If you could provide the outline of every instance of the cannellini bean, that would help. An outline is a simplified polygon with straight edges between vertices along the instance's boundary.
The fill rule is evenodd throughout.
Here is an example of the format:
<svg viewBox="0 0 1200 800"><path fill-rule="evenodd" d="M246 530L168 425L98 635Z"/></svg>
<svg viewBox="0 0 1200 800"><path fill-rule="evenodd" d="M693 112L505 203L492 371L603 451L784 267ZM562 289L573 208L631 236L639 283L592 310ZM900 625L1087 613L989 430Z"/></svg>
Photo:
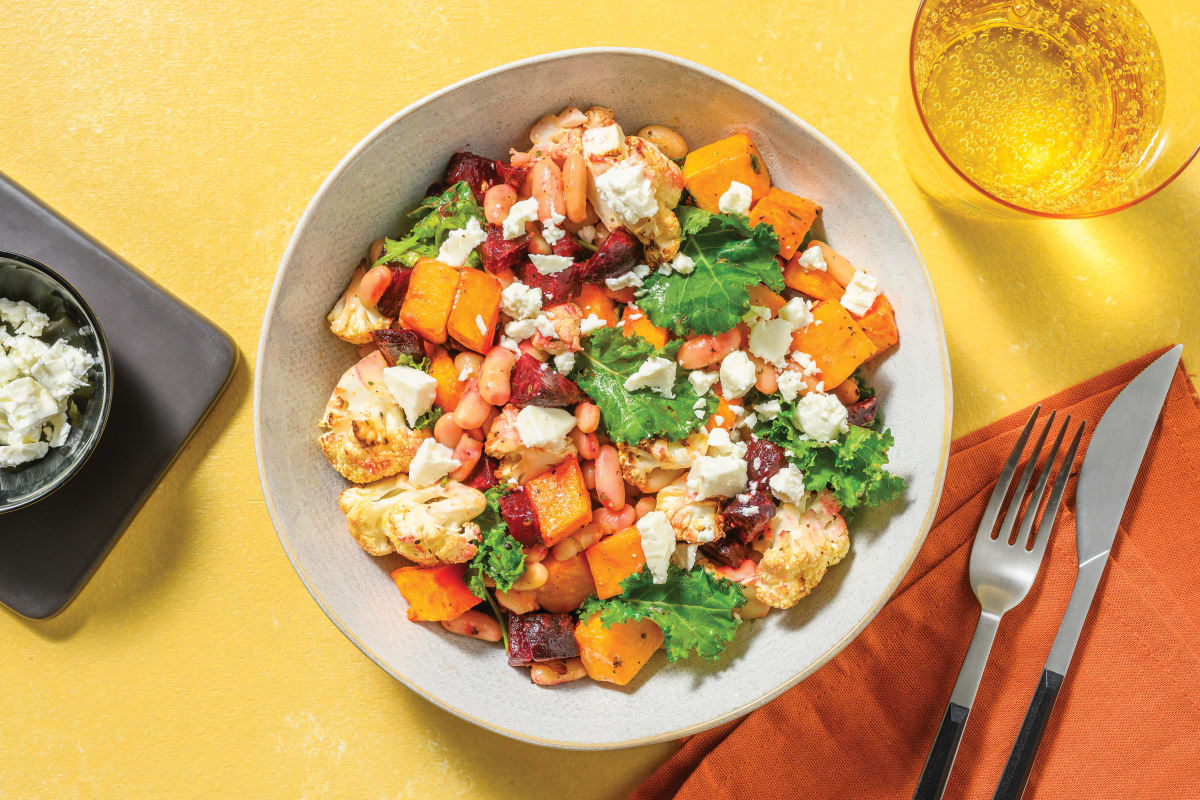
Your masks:
<svg viewBox="0 0 1200 800"><path fill-rule="evenodd" d="M597 438L594 433L584 433L577 427L570 432L571 438L577 449L580 456L585 459L596 459L600 449Z"/></svg>
<svg viewBox="0 0 1200 800"><path fill-rule="evenodd" d="M492 274L501 284L502 288L506 288L517 280L517 276L513 273L511 269L505 269L500 272Z"/></svg>
<svg viewBox="0 0 1200 800"><path fill-rule="evenodd" d="M640 520L644 516L655 509L656 505L656 498L651 496L647 496L640 499L634 507L636 518Z"/></svg>
<svg viewBox="0 0 1200 800"><path fill-rule="evenodd" d="M569 221L582 223L587 215L587 172L586 163L582 154L578 153L572 153L565 157L562 173L563 188L565 200L566 216Z"/></svg>
<svg viewBox="0 0 1200 800"><path fill-rule="evenodd" d="M493 617L476 610L468 610L455 619L442 621L442 626L448 631L490 642L498 642L502 639L501 631L498 621Z"/></svg>
<svg viewBox="0 0 1200 800"><path fill-rule="evenodd" d="M620 473L618 455L614 447L608 445L601 448L595 458L596 469L595 478L596 486L595 490L597 497L605 507L611 510L621 509L625 504L625 485Z"/></svg>
<svg viewBox="0 0 1200 800"><path fill-rule="evenodd" d="M741 345L742 336L739 329L735 328L717 335L697 335L686 340L680 347L677 353L677 361L682 368L690 370L702 369L718 362Z"/></svg>
<svg viewBox="0 0 1200 800"><path fill-rule="evenodd" d="M598 427L600 419L600 410L595 404L588 402L582 402L577 405L575 409L575 415L577 423L577 428L584 433L592 433L596 431Z"/></svg>
<svg viewBox="0 0 1200 800"><path fill-rule="evenodd" d="M856 270L849 260L837 252L827 244L821 241L813 240L811 244L819 247L826 262L828 274L832 277L843 287L847 286L852 280Z"/></svg>
<svg viewBox="0 0 1200 800"><path fill-rule="evenodd" d="M769 395L774 394L778 388L778 372L776 368L768 364L764 364L761 368L756 383L756 388L764 394Z"/></svg>
<svg viewBox="0 0 1200 800"><path fill-rule="evenodd" d="M453 451L453 458L459 462L460 466L450 473L451 480L462 481L469 476L482 455L483 443L481 439L475 438L464 432Z"/></svg>
<svg viewBox="0 0 1200 800"><path fill-rule="evenodd" d="M506 591L496 590L496 599L501 606L517 614L530 613L538 608L538 603L535 591L514 590Z"/></svg>
<svg viewBox="0 0 1200 800"><path fill-rule="evenodd" d="M554 557L558 561L565 561L577 555L582 549L579 542L574 537L568 537L554 546L551 551Z"/></svg>
<svg viewBox="0 0 1200 800"><path fill-rule="evenodd" d="M484 400L477 388L471 388L466 391L460 400L453 414L455 422L464 430L481 427L491 410L491 405Z"/></svg>
<svg viewBox="0 0 1200 800"><path fill-rule="evenodd" d="M452 449L456 447L463 434L461 427L455 422L452 414L443 414L434 425L433 432L434 439L439 443L447 447Z"/></svg>
<svg viewBox="0 0 1200 800"><path fill-rule="evenodd" d="M474 378L478 378L479 371L483 360L483 356L477 353L469 351L463 351L454 357L454 361L455 369L460 381L465 381Z"/></svg>
<svg viewBox="0 0 1200 800"><path fill-rule="evenodd" d="M543 686L552 686L574 681L586 677L587 673L582 661L578 656L564 661L558 660L534 663L531 667L531 679L533 683Z"/></svg>
<svg viewBox="0 0 1200 800"><path fill-rule="evenodd" d="M385 246L385 241L382 237L373 241L369 248L368 254L369 260L372 264L380 259L383 253Z"/></svg>
<svg viewBox="0 0 1200 800"><path fill-rule="evenodd" d="M511 392L510 379L516 355L505 347L493 346L481 363L477 384L479 394L484 401L493 406L502 406L508 402Z"/></svg>
<svg viewBox="0 0 1200 800"><path fill-rule="evenodd" d="M581 470L586 488L590 491L594 489L595 483L595 466L594 461L589 460L581 461Z"/></svg>
<svg viewBox="0 0 1200 800"><path fill-rule="evenodd" d="M638 131L637 136L646 140L657 147L662 153L672 160L683 158L688 154L688 146L685 140L678 132L671 128L663 125L648 125Z"/></svg>
<svg viewBox="0 0 1200 800"><path fill-rule="evenodd" d="M565 206L562 172L551 158L543 158L536 161L530 172L532 194L538 201L538 219L543 220L549 219L552 213L563 213Z"/></svg>
<svg viewBox="0 0 1200 800"><path fill-rule="evenodd" d="M519 343L519 348L522 354L527 354L539 361L544 363L548 361L550 357L549 353L533 345L531 340L525 340Z"/></svg>
<svg viewBox="0 0 1200 800"><path fill-rule="evenodd" d="M526 564L532 564L544 560L548 553L548 548L543 544L537 544L523 547Z"/></svg>
<svg viewBox="0 0 1200 800"><path fill-rule="evenodd" d="M512 588L523 591L530 590L536 590L545 584L548 578L548 570L540 561L532 563L527 563L525 571L519 579L514 583Z"/></svg>
<svg viewBox="0 0 1200 800"><path fill-rule="evenodd" d="M833 389L832 392L844 405L849 405L857 402L860 398L860 391L857 381L852 377L847 379Z"/></svg>
<svg viewBox="0 0 1200 800"><path fill-rule="evenodd" d="M374 308L392 280L390 267L383 265L379 265L367 271L359 283L358 294L363 303L370 308Z"/></svg>
<svg viewBox="0 0 1200 800"><path fill-rule="evenodd" d="M582 549L586 550L602 538L603 532L594 520L570 536L577 541Z"/></svg>
<svg viewBox="0 0 1200 800"><path fill-rule="evenodd" d="M528 232L528 251L533 254L542 255L548 255L552 254L553 250L552 246L545 240L540 231L534 230Z"/></svg>
<svg viewBox="0 0 1200 800"><path fill-rule="evenodd" d="M517 192L512 186L506 183L501 183L489 188L484 196L484 211L487 222L496 225L502 225L510 210L517 200Z"/></svg>
<svg viewBox="0 0 1200 800"><path fill-rule="evenodd" d="M611 533L616 532L632 526L636 521L636 513L632 506L626 505L614 511L603 507L593 511L593 518L604 533Z"/></svg>

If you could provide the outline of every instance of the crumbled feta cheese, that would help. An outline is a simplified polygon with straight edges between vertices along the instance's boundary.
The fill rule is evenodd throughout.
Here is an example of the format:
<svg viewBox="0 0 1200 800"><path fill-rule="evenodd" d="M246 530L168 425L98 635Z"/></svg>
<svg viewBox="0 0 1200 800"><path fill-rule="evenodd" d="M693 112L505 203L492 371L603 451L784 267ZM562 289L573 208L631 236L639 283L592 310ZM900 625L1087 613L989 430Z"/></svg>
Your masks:
<svg viewBox="0 0 1200 800"><path fill-rule="evenodd" d="M0 320L10 326L15 334L34 337L41 336L49 322L49 317L27 301L14 301L4 298L0 298Z"/></svg>
<svg viewBox="0 0 1200 800"><path fill-rule="evenodd" d="M9 427L16 432L41 424L49 417L59 412L59 405L52 394L33 378L27 376L19 378L0 387L0 416L6 420Z"/></svg>
<svg viewBox="0 0 1200 800"><path fill-rule="evenodd" d="M798 395L807 387L807 383L800 371L794 370L785 370L778 376L777 383L778 390L784 400L789 402L795 400Z"/></svg>
<svg viewBox="0 0 1200 800"><path fill-rule="evenodd" d="M749 341L750 352L767 363L782 368L788 353L791 348L793 330L792 325L787 319L777 318L761 320L752 326Z"/></svg>
<svg viewBox="0 0 1200 800"><path fill-rule="evenodd" d="M670 266L672 270L682 275L689 275L695 270L695 263L693 259L680 251L670 263Z"/></svg>
<svg viewBox="0 0 1200 800"><path fill-rule="evenodd" d="M519 345L519 341L509 336L505 335L500 337L498 344L500 346L510 350L519 356L521 353Z"/></svg>
<svg viewBox="0 0 1200 800"><path fill-rule="evenodd" d="M409 469L408 477L410 482L417 487L423 487L431 485L441 479L449 473L460 466L460 462L452 456L454 451L431 438L424 439L412 459Z"/></svg>
<svg viewBox="0 0 1200 800"><path fill-rule="evenodd" d="M693 405L693 409L695 410L706 409L708 401L703 398L699 398Z"/></svg>
<svg viewBox="0 0 1200 800"><path fill-rule="evenodd" d="M529 254L529 258L538 272L543 275L549 275L556 274L571 266L575 262L568 256Z"/></svg>
<svg viewBox="0 0 1200 800"><path fill-rule="evenodd" d="M793 465L788 464L768 480L768 484L775 497L783 501L803 506L805 497L804 473Z"/></svg>
<svg viewBox="0 0 1200 800"><path fill-rule="evenodd" d="M544 408L536 406L525 406L516 416L516 426L523 445L530 448L554 448L560 446L567 435L575 425L575 417L571 413L559 408Z"/></svg>
<svg viewBox="0 0 1200 800"><path fill-rule="evenodd" d="M767 320L771 318L772 314L769 308L762 306L751 305L748 311L742 316L742 321L751 327L761 320Z"/></svg>
<svg viewBox="0 0 1200 800"><path fill-rule="evenodd" d="M670 560L676 548L675 532L666 514L660 511L651 511L638 520L636 526L641 538L642 551L655 583L666 583Z"/></svg>
<svg viewBox="0 0 1200 800"><path fill-rule="evenodd" d="M731 181L729 187L720 197L718 203L718 210L724 214L739 214L744 215L748 214L752 200L752 191L750 187L737 181Z"/></svg>
<svg viewBox="0 0 1200 800"><path fill-rule="evenodd" d="M668 398L674 398L673 386L676 378L676 361L658 357L651 357L645 360L636 372L624 381L624 388L631 392L643 388L647 388Z"/></svg>
<svg viewBox="0 0 1200 800"><path fill-rule="evenodd" d="M792 353L791 359L799 366L801 374L805 376L815 376L820 373L820 369L813 358L809 354L799 351Z"/></svg>
<svg viewBox="0 0 1200 800"><path fill-rule="evenodd" d="M543 223L542 238L549 244L553 246L566 235L565 231L557 226L566 219L563 215L552 209L550 216Z"/></svg>
<svg viewBox="0 0 1200 800"><path fill-rule="evenodd" d="M847 410L836 396L817 391L808 394L800 398L796 405L796 422L801 429L815 440L826 442L835 441L839 434L849 432Z"/></svg>
<svg viewBox="0 0 1200 800"><path fill-rule="evenodd" d="M689 382L698 396L702 397L709 392L713 385L720 377L719 372L705 372L698 370L690 371L688 378Z"/></svg>
<svg viewBox="0 0 1200 800"><path fill-rule="evenodd" d="M568 374L574 369L576 358L575 353L568 351L554 356L553 360L555 368L558 372L564 375Z"/></svg>
<svg viewBox="0 0 1200 800"><path fill-rule="evenodd" d="M609 125L586 128L582 135L582 145L585 157L600 159L610 155L619 154L624 141L623 133L618 125L614 123Z"/></svg>
<svg viewBox="0 0 1200 800"><path fill-rule="evenodd" d="M520 281L515 281L501 291L500 310L514 320L531 318L537 315L542 307L542 293L540 289L526 285Z"/></svg>
<svg viewBox="0 0 1200 800"><path fill-rule="evenodd" d="M538 220L538 203L535 198L531 197L525 200L515 203L510 209L502 225L503 236L506 241L518 238L526 233L525 224Z"/></svg>
<svg viewBox="0 0 1200 800"><path fill-rule="evenodd" d="M828 266L820 246L813 244L803 252L797 262L802 267L812 270L826 271Z"/></svg>
<svg viewBox="0 0 1200 800"><path fill-rule="evenodd" d="M719 456L731 456L743 459L748 449L746 444L732 441L729 432L722 428L714 428L708 435L706 455Z"/></svg>
<svg viewBox="0 0 1200 800"><path fill-rule="evenodd" d="M676 545L672 558L672 562L685 571L690 571L695 565L697 550L699 545L685 542L681 542Z"/></svg>
<svg viewBox="0 0 1200 800"><path fill-rule="evenodd" d="M41 355L30 371L32 376L61 403L65 402L73 392L87 385L86 374L97 361L84 350L69 345L63 340L59 340Z"/></svg>
<svg viewBox="0 0 1200 800"><path fill-rule="evenodd" d="M723 357L719 372L722 389L722 394L727 400L741 397L754 386L757 379L757 374L755 366L744 352L736 350Z"/></svg>
<svg viewBox="0 0 1200 800"><path fill-rule="evenodd" d="M7 467L15 467L25 463L38 460L47 454L49 447L48 442L39 442L0 446L0 468Z"/></svg>
<svg viewBox="0 0 1200 800"><path fill-rule="evenodd" d="M458 375L458 379L459 383L468 381L473 376L473 370L470 365L468 365L463 367L463 368Z"/></svg>
<svg viewBox="0 0 1200 800"><path fill-rule="evenodd" d="M765 420L770 420L775 418L781 411L781 405L779 400L772 400L755 405L754 408L759 417Z"/></svg>
<svg viewBox="0 0 1200 800"><path fill-rule="evenodd" d="M580 331L581 335L587 335L599 329L607 326L607 322L596 315L592 313L585 318L581 320L580 327Z"/></svg>
<svg viewBox="0 0 1200 800"><path fill-rule="evenodd" d="M688 491L700 498L721 497L732 497L745 489L747 484L747 465L743 458L735 456L705 456L697 457L688 473L687 482Z"/></svg>
<svg viewBox="0 0 1200 800"><path fill-rule="evenodd" d="M750 413L738 421L735 425L736 428L745 428L749 430L753 428L757 423L757 417L754 413Z"/></svg>
<svg viewBox="0 0 1200 800"><path fill-rule="evenodd" d="M599 197L623 223L632 224L652 216L658 211L658 205L653 189L642 163L625 159L595 178L594 184Z"/></svg>
<svg viewBox="0 0 1200 800"><path fill-rule="evenodd" d="M451 266L462 266L473 251L486 240L486 235L477 218L471 217L465 227L451 231L438 250L437 260Z"/></svg>
<svg viewBox="0 0 1200 800"><path fill-rule="evenodd" d="M395 366L383 369L383 381L396 403L403 411L410 427L415 426L417 419L430 410L435 398L437 383L436 379L421 370L406 366Z"/></svg>
<svg viewBox="0 0 1200 800"><path fill-rule="evenodd" d="M856 270L851 281L846 287L845 291L840 301L841 305L857 317L865 315L879 295L877 278L862 271Z"/></svg>
<svg viewBox="0 0 1200 800"><path fill-rule="evenodd" d="M8 348L7 356L20 371L28 373L42 356L49 351L50 347L40 340L27 335L16 335L4 339L4 346Z"/></svg>
<svg viewBox="0 0 1200 800"><path fill-rule="evenodd" d="M619 291L625 288L638 288L642 286L644 279L649 273L650 269L648 265L639 264L629 271L613 278L606 279L605 282L607 288L612 291Z"/></svg>
<svg viewBox="0 0 1200 800"><path fill-rule="evenodd" d="M707 415L706 409L695 409L694 413L697 419L703 420Z"/></svg>
<svg viewBox="0 0 1200 800"><path fill-rule="evenodd" d="M786 320L790 323L793 330L799 330L808 326L812 321L811 302L803 298L796 297L789 300L778 312L779 317Z"/></svg>
<svg viewBox="0 0 1200 800"><path fill-rule="evenodd" d="M713 417L714 423L718 426L723 426L725 422L724 416L718 414Z"/></svg>
<svg viewBox="0 0 1200 800"><path fill-rule="evenodd" d="M581 227L577 233L578 237L583 241L590 244L594 243L596 236L596 228L592 225L586 225Z"/></svg>
<svg viewBox="0 0 1200 800"><path fill-rule="evenodd" d="M506 324L504 330L505 335L516 341L521 341L532 337L538 330L538 319L543 317L538 318L515 320Z"/></svg>
<svg viewBox="0 0 1200 800"><path fill-rule="evenodd" d="M544 314L539 314L534 320L536 331L544 337L548 339L559 339L556 327L551 319Z"/></svg>

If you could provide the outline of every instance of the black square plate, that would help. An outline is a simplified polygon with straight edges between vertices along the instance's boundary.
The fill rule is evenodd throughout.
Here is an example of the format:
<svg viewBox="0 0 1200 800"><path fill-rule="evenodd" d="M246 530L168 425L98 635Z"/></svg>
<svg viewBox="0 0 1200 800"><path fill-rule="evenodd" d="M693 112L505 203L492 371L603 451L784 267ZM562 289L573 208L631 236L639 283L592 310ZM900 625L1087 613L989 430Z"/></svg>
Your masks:
<svg viewBox="0 0 1200 800"><path fill-rule="evenodd" d="M98 447L77 475L60 490L32 506L0 516L0 602L24 617L43 619L60 612L83 586L151 492L228 383L237 361L237 348L227 335L0 173L0 249L23 254L50 266L82 293L100 321L110 347L114 366L114 397L108 424Z"/></svg>

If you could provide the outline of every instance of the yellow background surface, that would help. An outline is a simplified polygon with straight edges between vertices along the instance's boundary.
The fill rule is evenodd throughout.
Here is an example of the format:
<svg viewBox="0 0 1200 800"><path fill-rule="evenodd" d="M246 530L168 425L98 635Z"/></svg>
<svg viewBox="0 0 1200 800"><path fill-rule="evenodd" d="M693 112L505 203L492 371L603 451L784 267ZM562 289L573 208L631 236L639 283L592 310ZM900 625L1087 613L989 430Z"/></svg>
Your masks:
<svg viewBox="0 0 1200 800"><path fill-rule="evenodd" d="M0 3L5 35L0 77L0 168L231 333L244 357L227 394L89 585L60 617L39 623L0 614L0 798L129 797L613 797L625 794L674 749L670 744L599 754L547 751L484 732L435 708L383 674L338 633L306 593L279 547L260 494L251 441L251 373L265 301L286 241L318 184L351 146L396 109L446 84L513 59L567 47L603 44L651 47L698 61L754 86L797 112L837 142L881 184L912 227L941 298L955 379L956 435L1161 344L1185 342L1185 357L1200 350L1200 168L1194 167L1160 195L1122 214L1090 221L970 222L937 211L915 188L896 153L894 127L914 2L795 2L784 5L677 2L616 5L506 2L432 4L338 3L335 10L304 2L10 2ZM1197 37L1200 22L1181 5L1177 36Z"/></svg>

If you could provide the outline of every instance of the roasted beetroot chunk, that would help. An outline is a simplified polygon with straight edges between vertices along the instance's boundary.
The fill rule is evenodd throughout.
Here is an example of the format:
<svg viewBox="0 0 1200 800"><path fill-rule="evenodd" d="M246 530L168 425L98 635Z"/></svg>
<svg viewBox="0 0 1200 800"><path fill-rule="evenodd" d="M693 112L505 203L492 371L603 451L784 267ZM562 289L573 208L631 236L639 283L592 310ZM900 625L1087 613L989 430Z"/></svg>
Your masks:
<svg viewBox="0 0 1200 800"><path fill-rule="evenodd" d="M870 427L874 422L877 411L877 397L873 396L872 397L858 401L847 406L848 421L850 424L862 427Z"/></svg>
<svg viewBox="0 0 1200 800"><path fill-rule="evenodd" d="M722 522L727 537L735 538L743 542L750 542L760 534L777 512L777 508L763 488L757 491L736 497L722 511Z"/></svg>
<svg viewBox="0 0 1200 800"><path fill-rule="evenodd" d="M489 224L486 228L486 238L480 250L484 268L493 274L502 272L507 269L512 269L525 258L528 244L528 236L524 235L512 240L505 240L501 226Z"/></svg>
<svg viewBox="0 0 1200 800"><path fill-rule="evenodd" d="M496 474L497 460L485 454L479 460L467 479L463 481L464 485L474 488L480 491L484 491L497 485L498 481Z"/></svg>
<svg viewBox="0 0 1200 800"><path fill-rule="evenodd" d="M531 503L527 494L522 488L518 488L508 494L500 497L499 502L500 512L508 527L510 534L520 543L525 546L532 546L542 543L539 525Z"/></svg>
<svg viewBox="0 0 1200 800"><path fill-rule="evenodd" d="M782 469L786 464L785 452L782 447L765 439L759 438L751 441L748 446L745 458L748 465L747 473L749 481L756 482L760 487L765 488L767 481Z"/></svg>
<svg viewBox="0 0 1200 800"><path fill-rule="evenodd" d="M500 182L495 161L464 151L453 153L450 158L444 180L445 186L451 186L460 181L465 181L471 189L477 202L482 203L484 193L492 186Z"/></svg>
<svg viewBox="0 0 1200 800"><path fill-rule="evenodd" d="M500 176L500 180L517 190L518 195L521 191L521 187L525 186L525 179L529 174L529 167L515 167L506 161L496 161L496 174Z"/></svg>
<svg viewBox="0 0 1200 800"><path fill-rule="evenodd" d="M609 233L598 249L585 263L582 278L585 283L601 283L607 279L619 276L633 269L643 258L643 248L639 240L625 228L619 227Z"/></svg>
<svg viewBox="0 0 1200 800"><path fill-rule="evenodd" d="M377 308L381 314L390 318L398 317L399 310L407 292L411 276L412 269L398 264L388 264L391 274L391 280L377 303Z"/></svg>
<svg viewBox="0 0 1200 800"><path fill-rule="evenodd" d="M508 614L509 643L508 662L509 666L528 666L533 663L574 657L578 656L578 646L574 635L575 621L572 614L530 613L521 615Z"/></svg>
<svg viewBox="0 0 1200 800"><path fill-rule="evenodd" d="M573 260L578 261L586 252L583 246L571 235L564 235L551 247L554 255L571 258Z"/></svg>
<svg viewBox="0 0 1200 800"><path fill-rule="evenodd" d="M583 396L578 386L571 380L525 352L518 358L512 371L510 403L518 407L531 405L545 407L564 407L572 405L582 400Z"/></svg>
<svg viewBox="0 0 1200 800"><path fill-rule="evenodd" d="M371 331L370 335L374 344L378 347L389 366L394 366L401 360L401 356L407 356L417 361L425 358L425 349L420 335L412 331L406 330L383 329Z"/></svg>
<svg viewBox="0 0 1200 800"><path fill-rule="evenodd" d="M581 286L580 276L582 264L576 263L556 273L544 275L539 272L530 261L525 261L518 269L518 276L527 285L541 289L543 294L543 305L547 306L565 302L579 293Z"/></svg>
<svg viewBox="0 0 1200 800"><path fill-rule="evenodd" d="M699 552L712 560L729 567L735 567L741 564L749 555L749 547L738 538L729 536L725 536L715 541L704 545L699 548Z"/></svg>

